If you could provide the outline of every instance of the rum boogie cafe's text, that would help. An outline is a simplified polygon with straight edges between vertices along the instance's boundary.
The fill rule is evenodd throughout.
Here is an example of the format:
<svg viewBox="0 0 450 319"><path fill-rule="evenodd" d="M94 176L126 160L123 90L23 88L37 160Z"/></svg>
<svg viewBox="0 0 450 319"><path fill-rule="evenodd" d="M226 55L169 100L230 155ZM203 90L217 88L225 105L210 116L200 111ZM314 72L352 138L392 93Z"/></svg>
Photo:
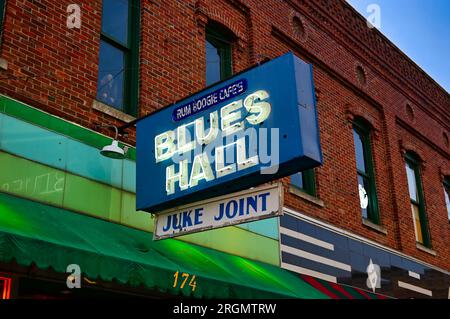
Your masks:
<svg viewBox="0 0 450 319"><path fill-rule="evenodd" d="M233 98L241 94L247 90L247 81L244 79L242 79L206 95L200 97L184 105L180 106L173 110L172 117L175 122L185 119L190 116L205 110L219 103L224 102Z"/></svg>

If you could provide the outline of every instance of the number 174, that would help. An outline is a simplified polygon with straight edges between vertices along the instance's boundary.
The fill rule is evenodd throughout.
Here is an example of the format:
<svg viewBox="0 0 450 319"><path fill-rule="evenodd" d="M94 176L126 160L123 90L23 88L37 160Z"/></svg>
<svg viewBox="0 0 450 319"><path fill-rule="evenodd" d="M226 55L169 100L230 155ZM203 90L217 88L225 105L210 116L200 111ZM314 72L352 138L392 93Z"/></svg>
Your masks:
<svg viewBox="0 0 450 319"><path fill-rule="evenodd" d="M196 277L195 275L191 275L187 273L181 273L180 285L180 289L183 289L187 282L190 276L191 278L188 285L190 286L192 291L195 291L196 287ZM178 286L179 282L179 271L178 271L174 273L174 279L173 288L175 288Z"/></svg>

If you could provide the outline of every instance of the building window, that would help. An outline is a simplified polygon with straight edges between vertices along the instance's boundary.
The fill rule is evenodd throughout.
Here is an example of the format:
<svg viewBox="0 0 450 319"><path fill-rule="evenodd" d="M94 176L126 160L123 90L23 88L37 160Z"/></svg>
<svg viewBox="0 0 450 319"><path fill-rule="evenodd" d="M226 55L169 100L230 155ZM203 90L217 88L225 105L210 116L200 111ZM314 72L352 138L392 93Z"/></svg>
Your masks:
<svg viewBox="0 0 450 319"><path fill-rule="evenodd" d="M450 194L450 178L448 175L444 180L444 193L446 206L449 222L450 220L450 198L449 200Z"/></svg>
<svg viewBox="0 0 450 319"><path fill-rule="evenodd" d="M97 98L100 101L130 115L136 116L138 99L139 31L140 12L139 7L140 1L136 0L107 0L103 1L102 16L102 25L101 29L98 71Z"/></svg>
<svg viewBox="0 0 450 319"><path fill-rule="evenodd" d="M0 0L0 34L2 33L3 25L4 16L5 10L6 0Z"/></svg>
<svg viewBox="0 0 450 319"><path fill-rule="evenodd" d="M214 23L209 23L206 29L206 86L208 86L231 76L232 72L232 54L231 45L233 38L229 31L228 31Z"/></svg>
<svg viewBox="0 0 450 319"><path fill-rule="evenodd" d="M379 217L378 204L376 190L373 161L372 159L370 131L368 124L363 121L355 121L353 124L353 131L355 154L358 185L358 190L362 217L376 224L380 222Z"/></svg>
<svg viewBox="0 0 450 319"><path fill-rule="evenodd" d="M315 196L316 196L315 183L315 177L313 168L305 171L295 174L291 176L291 185L292 185L310 195Z"/></svg>
<svg viewBox="0 0 450 319"><path fill-rule="evenodd" d="M428 230L427 219L424 204L424 199L420 177L420 171L419 167L420 163L418 157L411 153L407 153L405 156L405 163L411 208L416 239L417 242L430 248L430 240Z"/></svg>

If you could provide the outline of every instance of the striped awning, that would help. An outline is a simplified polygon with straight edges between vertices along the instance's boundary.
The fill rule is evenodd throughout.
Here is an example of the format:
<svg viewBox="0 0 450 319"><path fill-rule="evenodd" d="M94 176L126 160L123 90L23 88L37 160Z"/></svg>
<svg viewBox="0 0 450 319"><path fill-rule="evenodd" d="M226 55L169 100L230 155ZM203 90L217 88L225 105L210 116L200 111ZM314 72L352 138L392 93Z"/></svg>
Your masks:
<svg viewBox="0 0 450 319"><path fill-rule="evenodd" d="M84 276L93 280L100 278L105 281L117 280L117 282L134 286L142 285L165 293L203 298L268 298L287 298L324 299L329 298L294 274L279 267L172 239L153 241L151 233L138 230L95 218L5 194L0 192L0 261L5 263L15 260L19 265L28 266L34 263L40 270L52 267L55 271L65 273L69 264L77 264ZM174 283L174 275L188 274L191 280L195 274L195 287L188 282L184 285Z"/></svg>
<svg viewBox="0 0 450 319"><path fill-rule="evenodd" d="M299 275L302 279L313 287L327 296L332 299L388 299L385 296L369 292L358 288L330 282L320 279L305 275Z"/></svg>

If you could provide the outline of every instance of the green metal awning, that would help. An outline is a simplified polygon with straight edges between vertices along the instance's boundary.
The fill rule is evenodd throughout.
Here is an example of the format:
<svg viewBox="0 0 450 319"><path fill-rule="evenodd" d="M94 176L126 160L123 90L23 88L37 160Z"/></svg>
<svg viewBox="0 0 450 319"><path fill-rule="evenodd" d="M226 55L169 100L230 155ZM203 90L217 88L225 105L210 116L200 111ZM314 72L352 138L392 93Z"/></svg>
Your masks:
<svg viewBox="0 0 450 319"><path fill-rule="evenodd" d="M214 298L329 298L326 294L322 293L294 274L275 266L224 253L172 239L168 239L156 242L152 240L152 234L58 208L0 193L0 261L7 262L14 260L20 265L27 266L34 262L41 269L46 269L51 266L55 271L64 273L69 264L78 264L86 277L108 281L116 280L121 283L136 286L143 284L148 287L163 292L188 296ZM178 271L196 276L196 288L193 293L187 283L183 289L173 288L174 274Z"/></svg>

